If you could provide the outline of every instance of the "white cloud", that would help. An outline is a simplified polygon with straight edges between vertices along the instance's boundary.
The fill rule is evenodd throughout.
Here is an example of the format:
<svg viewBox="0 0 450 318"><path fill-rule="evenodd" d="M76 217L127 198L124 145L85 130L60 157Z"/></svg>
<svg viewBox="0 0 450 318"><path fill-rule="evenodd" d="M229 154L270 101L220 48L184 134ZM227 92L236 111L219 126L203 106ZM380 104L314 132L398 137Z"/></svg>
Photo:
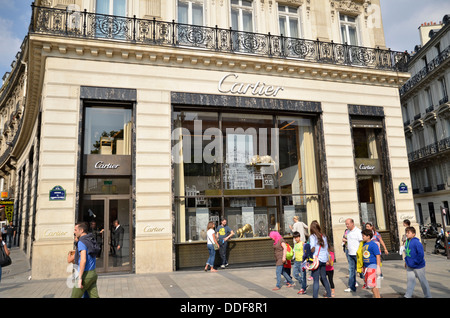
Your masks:
<svg viewBox="0 0 450 318"><path fill-rule="evenodd" d="M0 77L3 77L3 73L10 71L10 66L20 48L20 46L23 40L14 35L13 30L13 21L6 19L0 17L0 43L3 43L0 46Z"/></svg>

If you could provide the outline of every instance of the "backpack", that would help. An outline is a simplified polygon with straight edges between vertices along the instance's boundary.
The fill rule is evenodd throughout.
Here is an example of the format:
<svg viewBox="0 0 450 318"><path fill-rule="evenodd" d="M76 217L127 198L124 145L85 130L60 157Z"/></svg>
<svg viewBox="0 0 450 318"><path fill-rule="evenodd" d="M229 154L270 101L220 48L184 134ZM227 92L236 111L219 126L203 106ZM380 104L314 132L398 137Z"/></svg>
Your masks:
<svg viewBox="0 0 450 318"><path fill-rule="evenodd" d="M291 247L288 243L285 243L287 247L286 258L286 260L292 260L294 253L293 249Z"/></svg>
<svg viewBox="0 0 450 318"><path fill-rule="evenodd" d="M80 241L81 241L85 244L88 249L88 254L92 257L99 257L101 252L101 247L97 242L92 234L93 233L90 233L81 237L80 236Z"/></svg>

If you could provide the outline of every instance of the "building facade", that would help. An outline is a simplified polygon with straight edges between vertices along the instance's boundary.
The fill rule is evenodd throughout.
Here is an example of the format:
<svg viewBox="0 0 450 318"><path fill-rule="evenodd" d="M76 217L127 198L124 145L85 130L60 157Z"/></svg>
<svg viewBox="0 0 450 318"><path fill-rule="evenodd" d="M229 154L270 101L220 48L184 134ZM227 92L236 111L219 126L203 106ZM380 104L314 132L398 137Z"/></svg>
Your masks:
<svg viewBox="0 0 450 318"><path fill-rule="evenodd" d="M273 262L273 250L268 233L275 229L288 238L295 214L305 223L318 220L340 257L345 218L353 218L359 227L368 222L374 223L384 237L390 251L398 251L403 218L415 220L401 109L398 90L410 77L405 68L408 55L386 49L378 1L296 0L283 1L247 0L175 1L145 0L43 0L34 2L30 31L16 67L7 78L2 90L5 97L13 80L20 72L24 78L22 112L11 152L4 157L1 170L13 180L15 187L15 220L20 223L21 247L29 252L34 278L66 277L65 256L73 244L73 225L78 220L93 222L98 240L103 243L103 253L97 262L99 272L125 271L139 273L168 271L204 265L207 255L205 231L209 220L217 223L224 216L236 234L229 244L229 265ZM112 222L117 219L125 231L118 243Z"/></svg>
<svg viewBox="0 0 450 318"><path fill-rule="evenodd" d="M449 224L448 213L442 219L442 208L449 209L450 193L450 106L448 96L450 77L450 16L446 15L440 23L425 23L419 28L421 41L421 45L416 47L416 52L410 60L408 67L412 77L403 86L400 91L409 163L410 165L416 215L418 222L422 225L441 223Z"/></svg>

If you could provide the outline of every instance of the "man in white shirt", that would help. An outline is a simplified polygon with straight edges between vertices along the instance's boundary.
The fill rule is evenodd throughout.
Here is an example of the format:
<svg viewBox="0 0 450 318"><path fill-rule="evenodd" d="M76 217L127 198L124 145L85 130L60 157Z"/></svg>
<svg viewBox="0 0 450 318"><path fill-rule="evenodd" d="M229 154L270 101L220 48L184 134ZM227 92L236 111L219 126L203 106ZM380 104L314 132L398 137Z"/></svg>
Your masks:
<svg viewBox="0 0 450 318"><path fill-rule="evenodd" d="M362 237L361 230L355 226L353 219L348 218L345 222L345 224L348 230L346 238L343 238L343 242L347 243L348 252L349 274L348 288L345 291L347 292L356 291L356 271L357 261L356 254L359 247L361 240L362 242Z"/></svg>

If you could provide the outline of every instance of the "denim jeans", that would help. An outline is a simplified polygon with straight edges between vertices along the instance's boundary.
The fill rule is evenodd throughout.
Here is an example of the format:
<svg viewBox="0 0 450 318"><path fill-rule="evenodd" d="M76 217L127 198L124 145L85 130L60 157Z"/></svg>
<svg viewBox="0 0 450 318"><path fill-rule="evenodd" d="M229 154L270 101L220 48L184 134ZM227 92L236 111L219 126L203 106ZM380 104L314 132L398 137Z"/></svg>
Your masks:
<svg viewBox="0 0 450 318"><path fill-rule="evenodd" d="M219 253L222 260L222 264L220 265L225 265L229 264L227 262L226 255L228 242L226 241L220 240L219 243ZM220 243L221 242L223 243Z"/></svg>
<svg viewBox="0 0 450 318"><path fill-rule="evenodd" d="M215 260L215 252L214 245L212 244L207 244L207 246L209 253L209 257L206 263L206 264L211 266L212 267L214 266Z"/></svg>
<svg viewBox="0 0 450 318"><path fill-rule="evenodd" d="M293 265L293 275L296 280L301 284L301 288L304 290L306 290L307 285L306 276L306 269L304 272L301 267L302 263L301 261L295 261Z"/></svg>
<svg viewBox="0 0 450 318"><path fill-rule="evenodd" d="M329 283L326 274L326 263L319 262L319 266L316 270L312 271L313 283L313 298L318 298L319 287L319 283L321 279L322 281L327 293L327 297L331 297L331 291Z"/></svg>
<svg viewBox="0 0 450 318"><path fill-rule="evenodd" d="M357 260L356 255L349 255L347 256L349 267L349 275L348 286L352 291L356 291L356 270Z"/></svg>
<svg viewBox="0 0 450 318"><path fill-rule="evenodd" d="M13 235L6 235L6 243L8 248L12 248L11 247L13 243Z"/></svg>
<svg viewBox="0 0 450 318"><path fill-rule="evenodd" d="M294 283L290 276L285 272L284 267L283 265L277 265L276 268L276 281L277 279L276 287L281 288L281 278L282 274L283 276L287 281L289 284L293 285Z"/></svg>

